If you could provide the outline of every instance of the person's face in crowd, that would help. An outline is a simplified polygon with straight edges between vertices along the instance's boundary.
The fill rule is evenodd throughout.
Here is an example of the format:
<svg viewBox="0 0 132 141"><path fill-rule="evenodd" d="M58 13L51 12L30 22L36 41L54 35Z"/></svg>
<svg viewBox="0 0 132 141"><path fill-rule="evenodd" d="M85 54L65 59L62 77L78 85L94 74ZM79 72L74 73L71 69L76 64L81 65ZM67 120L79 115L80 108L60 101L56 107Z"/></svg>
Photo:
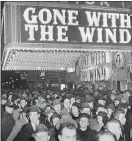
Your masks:
<svg viewBox="0 0 132 141"><path fill-rule="evenodd" d="M25 112L21 112L23 113L20 113L20 119L22 119L26 117L26 113Z"/></svg>
<svg viewBox="0 0 132 141"><path fill-rule="evenodd" d="M87 113L87 114L91 115L91 113L90 108L83 108L81 112L83 113Z"/></svg>
<svg viewBox="0 0 132 141"><path fill-rule="evenodd" d="M62 130L62 134L58 136L59 141L76 141L77 136L76 129L69 129L66 127Z"/></svg>
<svg viewBox="0 0 132 141"><path fill-rule="evenodd" d="M11 115L13 113L14 109L15 108L11 107L6 106L5 108L6 112L10 113Z"/></svg>
<svg viewBox="0 0 132 141"><path fill-rule="evenodd" d="M105 105L106 103L106 101L104 100L98 100L98 103L102 105Z"/></svg>
<svg viewBox="0 0 132 141"><path fill-rule="evenodd" d="M70 100L69 99L65 99L64 102L64 108L69 109L70 107Z"/></svg>
<svg viewBox="0 0 132 141"><path fill-rule="evenodd" d="M110 98L113 102L114 101L116 97L113 93L112 95L111 93Z"/></svg>
<svg viewBox="0 0 132 141"><path fill-rule="evenodd" d="M50 95L47 95L47 99L51 98L50 97Z"/></svg>
<svg viewBox="0 0 132 141"><path fill-rule="evenodd" d="M119 100L115 100L114 102L115 106L119 105L120 101Z"/></svg>
<svg viewBox="0 0 132 141"><path fill-rule="evenodd" d="M50 119L53 114L54 113L49 113L47 116L49 123L50 121Z"/></svg>
<svg viewBox="0 0 132 141"><path fill-rule="evenodd" d="M108 108L107 111L107 116L110 117L112 115L113 111L112 109Z"/></svg>
<svg viewBox="0 0 132 141"><path fill-rule="evenodd" d="M9 95L8 100L10 103L12 100L12 95Z"/></svg>
<svg viewBox="0 0 132 141"><path fill-rule="evenodd" d="M70 98L71 104L75 103L75 98L71 98L71 100Z"/></svg>
<svg viewBox="0 0 132 141"><path fill-rule="evenodd" d="M50 106L47 106L45 110L45 112L49 111L51 109Z"/></svg>
<svg viewBox="0 0 132 141"><path fill-rule="evenodd" d="M114 134L116 136L117 140L120 138L121 132L122 134L121 128L119 123L109 123L107 129L108 127L108 130Z"/></svg>
<svg viewBox="0 0 132 141"><path fill-rule="evenodd" d="M59 104L54 106L54 110L58 113L62 112L61 111L61 105Z"/></svg>
<svg viewBox="0 0 132 141"><path fill-rule="evenodd" d="M41 115L37 112L30 112L29 115L29 117L32 123L36 124L40 116Z"/></svg>
<svg viewBox="0 0 132 141"><path fill-rule="evenodd" d="M89 119L85 117L84 117L80 118L80 119L79 123L81 128L87 128L87 127L89 124Z"/></svg>
<svg viewBox="0 0 132 141"><path fill-rule="evenodd" d="M7 101L6 99L2 99L1 101L2 105L4 105L8 102Z"/></svg>
<svg viewBox="0 0 132 141"><path fill-rule="evenodd" d="M76 99L76 102L79 103L80 103L80 99Z"/></svg>
<svg viewBox="0 0 132 141"><path fill-rule="evenodd" d="M35 141L49 141L50 138L47 132L38 132L40 133L36 133L35 137Z"/></svg>
<svg viewBox="0 0 132 141"><path fill-rule="evenodd" d="M129 99L130 95L131 94L127 92L123 94L123 99L124 97L127 101Z"/></svg>
<svg viewBox="0 0 132 141"><path fill-rule="evenodd" d="M111 135L104 135L100 136L98 141L115 141L115 138Z"/></svg>
<svg viewBox="0 0 132 141"><path fill-rule="evenodd" d="M119 120L123 126L124 124L125 126L126 120L125 114L120 114L119 119Z"/></svg>
<svg viewBox="0 0 132 141"><path fill-rule="evenodd" d="M54 128L56 125L56 124L59 120L58 116L57 118L56 116L54 119L53 117L53 122Z"/></svg>
<svg viewBox="0 0 132 141"><path fill-rule="evenodd" d="M27 104L26 100L22 100L20 101L20 105L23 109Z"/></svg>
<svg viewBox="0 0 132 141"><path fill-rule="evenodd" d="M23 97L27 97L27 94L25 93L22 94Z"/></svg>
<svg viewBox="0 0 132 141"><path fill-rule="evenodd" d="M91 109L95 108L94 107L94 103L92 102L90 102L88 103Z"/></svg>
<svg viewBox="0 0 132 141"><path fill-rule="evenodd" d="M46 102L44 100L40 105L41 110L42 109L46 107Z"/></svg>
<svg viewBox="0 0 132 141"><path fill-rule="evenodd" d="M100 116L97 116L97 122L100 124L102 124L103 120L104 119Z"/></svg>
<svg viewBox="0 0 132 141"><path fill-rule="evenodd" d="M76 106L72 106L72 113L75 115L79 113L78 108Z"/></svg>

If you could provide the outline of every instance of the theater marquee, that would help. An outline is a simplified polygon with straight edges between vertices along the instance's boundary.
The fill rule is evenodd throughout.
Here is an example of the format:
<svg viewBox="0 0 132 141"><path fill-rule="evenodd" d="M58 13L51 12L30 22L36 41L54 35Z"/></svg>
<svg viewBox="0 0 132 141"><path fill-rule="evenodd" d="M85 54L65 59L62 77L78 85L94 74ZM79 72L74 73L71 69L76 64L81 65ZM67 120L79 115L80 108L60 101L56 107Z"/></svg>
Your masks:
<svg viewBox="0 0 132 141"><path fill-rule="evenodd" d="M123 45L132 43L131 36L131 24L130 17L127 13L113 12L105 10L98 10L80 9L58 8L52 8L40 6L21 6L21 41L24 42L39 43L50 42L54 42L59 43L57 42L68 43L79 43L88 44L86 43L93 44L115 44Z"/></svg>

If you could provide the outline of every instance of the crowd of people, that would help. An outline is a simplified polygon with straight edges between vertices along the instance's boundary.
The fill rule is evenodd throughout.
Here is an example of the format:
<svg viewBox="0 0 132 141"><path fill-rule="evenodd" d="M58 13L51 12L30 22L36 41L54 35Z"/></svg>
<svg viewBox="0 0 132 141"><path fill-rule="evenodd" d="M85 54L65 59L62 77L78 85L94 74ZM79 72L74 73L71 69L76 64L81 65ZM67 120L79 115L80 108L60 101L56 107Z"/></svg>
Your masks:
<svg viewBox="0 0 132 141"><path fill-rule="evenodd" d="M5 89L2 90L1 99L1 140L4 141L78 141L131 141L132 139L132 90L127 90L123 92L119 91L113 91L107 90L100 86L97 90L93 89L89 89L83 86L76 90L72 90L54 91L42 89L33 90L29 89L24 90L24 89L9 90Z"/></svg>

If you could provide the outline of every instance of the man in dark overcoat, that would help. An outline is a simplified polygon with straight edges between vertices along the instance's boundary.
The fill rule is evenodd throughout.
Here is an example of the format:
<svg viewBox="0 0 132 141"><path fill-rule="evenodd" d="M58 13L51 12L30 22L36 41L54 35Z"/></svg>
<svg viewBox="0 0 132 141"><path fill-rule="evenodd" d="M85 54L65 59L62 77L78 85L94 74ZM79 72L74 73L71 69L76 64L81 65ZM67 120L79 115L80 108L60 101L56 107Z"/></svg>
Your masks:
<svg viewBox="0 0 132 141"><path fill-rule="evenodd" d="M13 104L14 103L8 102L5 107L5 111L2 118L1 123L1 131L2 129L1 134L1 141L6 141L8 137L12 131L13 128L15 124L15 121L13 117L13 113L14 109Z"/></svg>

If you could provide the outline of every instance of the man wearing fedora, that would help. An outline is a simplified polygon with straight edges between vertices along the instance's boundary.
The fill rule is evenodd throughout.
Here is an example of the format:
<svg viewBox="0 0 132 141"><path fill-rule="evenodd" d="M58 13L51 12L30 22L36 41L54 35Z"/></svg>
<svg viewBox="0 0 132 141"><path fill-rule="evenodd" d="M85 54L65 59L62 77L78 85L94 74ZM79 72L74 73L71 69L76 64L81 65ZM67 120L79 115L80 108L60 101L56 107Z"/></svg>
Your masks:
<svg viewBox="0 0 132 141"><path fill-rule="evenodd" d="M19 141L30 141L33 133L35 133L37 129L37 125L38 126L43 122L39 120L40 116L40 111L39 107L38 107L34 105L32 105L29 109L29 123L28 123L21 128L19 135Z"/></svg>
<svg viewBox="0 0 132 141"><path fill-rule="evenodd" d="M35 133L32 134L32 138L33 137L31 140L31 141L35 140L36 141L49 141L50 138L48 128L43 124L42 124L38 125L38 126Z"/></svg>

